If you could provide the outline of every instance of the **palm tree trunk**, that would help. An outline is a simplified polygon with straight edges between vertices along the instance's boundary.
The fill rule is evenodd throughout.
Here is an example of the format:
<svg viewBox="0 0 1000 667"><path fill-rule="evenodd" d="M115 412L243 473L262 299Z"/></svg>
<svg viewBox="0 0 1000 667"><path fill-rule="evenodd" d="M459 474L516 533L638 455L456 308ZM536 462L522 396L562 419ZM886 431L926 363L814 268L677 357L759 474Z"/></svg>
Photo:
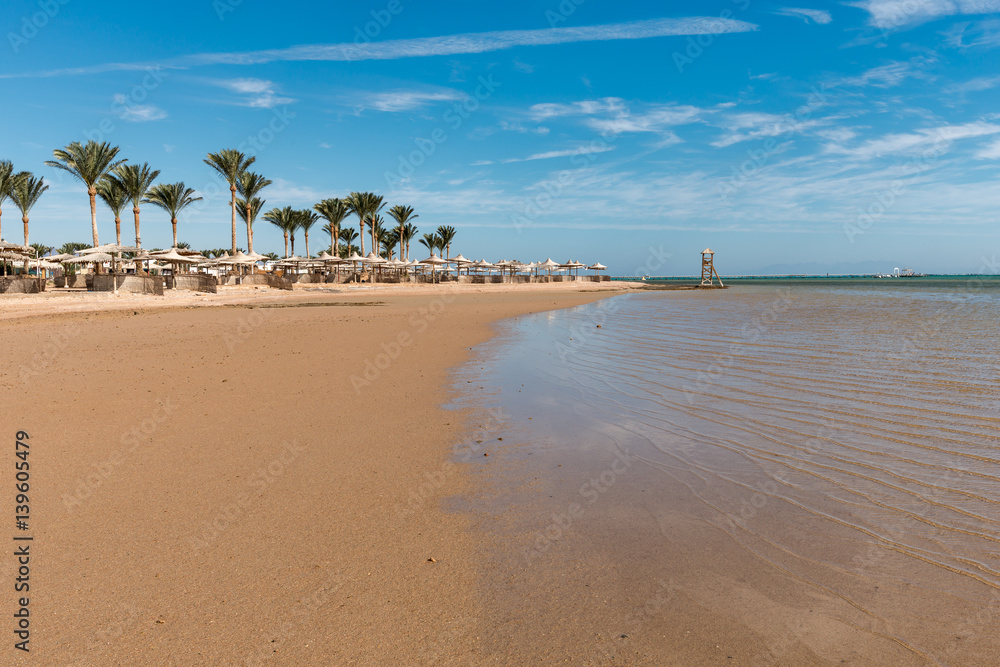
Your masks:
<svg viewBox="0 0 1000 667"><path fill-rule="evenodd" d="M236 254L236 189L235 182L231 183L231 216L232 246L231 253Z"/></svg>
<svg viewBox="0 0 1000 667"><path fill-rule="evenodd" d="M288 250L289 252L289 236L287 232L285 232L284 235L284 254L285 258L289 257Z"/></svg>
<svg viewBox="0 0 1000 667"><path fill-rule="evenodd" d="M0 238L2 238L2 225L0 225ZM0 217L2 217L2 210L0 210Z"/></svg>
<svg viewBox="0 0 1000 667"><path fill-rule="evenodd" d="M251 206L248 204L246 212L247 229L248 247L248 254L253 254L253 237L251 221Z"/></svg>
<svg viewBox="0 0 1000 667"><path fill-rule="evenodd" d="M92 234L94 247L99 246L99 240L96 219L96 188L93 186L89 186L88 190L90 202L92 225ZM102 265L100 263L96 263L94 267L95 273L100 274Z"/></svg>
<svg viewBox="0 0 1000 667"><path fill-rule="evenodd" d="M177 246L177 218L172 216L173 245L175 249Z"/></svg>
<svg viewBox="0 0 1000 667"><path fill-rule="evenodd" d="M121 246L121 219L119 214L115 214L116 236L116 244Z"/></svg>
<svg viewBox="0 0 1000 667"><path fill-rule="evenodd" d="M88 190L90 200L90 204L92 221L92 228L93 244L96 248L99 244L98 230L96 222L96 189L94 186L90 186Z"/></svg>
<svg viewBox="0 0 1000 667"><path fill-rule="evenodd" d="M24 246L29 248L29 219L26 215L22 217L24 236ZM25 258L24 270L25 268L25 274L28 274L29 268L29 260Z"/></svg>
<svg viewBox="0 0 1000 667"><path fill-rule="evenodd" d="M310 255L309 250L309 237L308 232L305 232L305 245L306 253L305 257L308 259Z"/></svg>
<svg viewBox="0 0 1000 667"><path fill-rule="evenodd" d="M360 252L361 256L365 256L364 249L364 219L360 217L359 222L359 227L360 235L359 233L360 247Z"/></svg>
<svg viewBox="0 0 1000 667"><path fill-rule="evenodd" d="M135 244L137 248L141 248L140 231L140 210L138 206L134 206L133 209L135 229Z"/></svg>

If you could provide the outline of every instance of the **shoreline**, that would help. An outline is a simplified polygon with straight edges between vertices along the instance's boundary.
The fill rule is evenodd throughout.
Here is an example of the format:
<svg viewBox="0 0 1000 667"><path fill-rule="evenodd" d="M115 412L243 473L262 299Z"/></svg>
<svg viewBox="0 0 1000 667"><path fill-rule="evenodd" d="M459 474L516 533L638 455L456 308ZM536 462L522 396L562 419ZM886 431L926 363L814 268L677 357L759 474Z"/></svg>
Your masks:
<svg viewBox="0 0 1000 667"><path fill-rule="evenodd" d="M9 429L29 431L34 445L35 537L42 550L32 565L40 589L33 601L34 650L52 663L242 664L248 659L269 659L274 664L383 664L387 659L421 662L436 654L468 664L484 660L482 638L491 621L477 584L489 574L467 518L443 510L441 500L467 492L472 480L467 473L437 475L472 427L466 414L442 407L451 396L450 369L468 361L470 349L492 337L498 320L595 301L626 290L585 290L545 287L390 290L378 287L330 295L308 289L271 299L198 297L137 307L132 302L37 305L16 317L5 307L0 327L6 341L3 378L11 395ZM422 505L405 516L399 509L429 479L439 482ZM0 576L10 577L10 557L0 563ZM265 307L343 304L354 307Z"/></svg>

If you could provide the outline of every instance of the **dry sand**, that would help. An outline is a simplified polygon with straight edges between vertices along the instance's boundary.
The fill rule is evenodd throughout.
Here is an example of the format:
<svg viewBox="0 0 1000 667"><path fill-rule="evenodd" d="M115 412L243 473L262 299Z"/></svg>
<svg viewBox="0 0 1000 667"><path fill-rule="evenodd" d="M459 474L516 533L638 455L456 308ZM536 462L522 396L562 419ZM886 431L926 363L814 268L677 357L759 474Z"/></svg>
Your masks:
<svg viewBox="0 0 1000 667"><path fill-rule="evenodd" d="M514 315L576 305L609 296L606 286L582 291L579 285L439 288L308 289L282 294L237 290L207 297L177 294L166 298L93 295L41 295L0 299L5 479L13 481L15 432L22 429L31 435L31 654L12 649L15 565L11 547L0 561L5 644L0 650L3 664L160 665L505 664L545 654L528 644L500 649L487 638L506 612L486 600L492 565L466 514L445 511L440 500L469 490L469 475L449 462L453 447L472 428L462 413L439 407L447 399L448 369L466 360L471 347L489 338L491 322ZM433 488L433 494L413 511L403 511L413 494Z"/></svg>

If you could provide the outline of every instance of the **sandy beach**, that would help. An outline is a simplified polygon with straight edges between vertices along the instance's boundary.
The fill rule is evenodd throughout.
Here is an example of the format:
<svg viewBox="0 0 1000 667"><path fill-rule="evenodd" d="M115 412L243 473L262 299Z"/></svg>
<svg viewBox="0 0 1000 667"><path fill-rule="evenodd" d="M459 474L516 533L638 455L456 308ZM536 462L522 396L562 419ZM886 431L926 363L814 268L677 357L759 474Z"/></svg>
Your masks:
<svg viewBox="0 0 1000 667"><path fill-rule="evenodd" d="M497 660L482 639L495 624L481 594L490 566L466 516L442 510L439 500L468 491L469 477L451 459L452 449L472 428L460 412L444 409L449 368L466 360L472 347L491 336L491 322L516 315L576 305L611 296L616 290L572 286L515 288L309 290L267 295L240 293L169 298L45 294L2 301L4 423L9 441L21 430L31 435L31 656L14 656L17 664L121 665L262 664L481 664ZM14 556L6 549L0 575L6 582L15 576ZM10 595L3 607L13 614ZM425 502L409 502L416 492Z"/></svg>

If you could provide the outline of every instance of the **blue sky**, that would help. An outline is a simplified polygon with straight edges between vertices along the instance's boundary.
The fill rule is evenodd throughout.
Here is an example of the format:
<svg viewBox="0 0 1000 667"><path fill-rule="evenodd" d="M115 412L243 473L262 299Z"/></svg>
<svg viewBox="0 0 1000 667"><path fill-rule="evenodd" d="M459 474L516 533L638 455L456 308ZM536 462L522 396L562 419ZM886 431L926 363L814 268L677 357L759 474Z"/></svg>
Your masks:
<svg viewBox="0 0 1000 667"><path fill-rule="evenodd" d="M51 244L90 239L89 209L84 188L43 163L57 147L90 137L114 142L132 162L149 162L167 183L182 180L206 196L179 224L179 237L197 248L229 246L228 192L201 161L207 152L237 146L257 156L255 168L276 182L264 194L270 206L308 207L323 198L369 189L417 210L422 233L445 223L460 230L452 250L473 257L602 261L616 274L691 275L698 271L699 251L711 245L721 273L883 271L906 265L925 272L991 272L1000 235L1000 0L863 0L839 3L739 1L691 2L576 0L485 3L397 0L343 3L265 2L258 0L177 0L166 10L143 2L6 1L0 9L0 77L5 121L0 128L0 158L45 177L52 186L31 215L31 239ZM170 245L167 215L148 206L143 211L143 242L146 247ZM261 220L255 227L255 250L281 252L281 236ZM20 239L19 216L8 201L4 207L4 238ZM100 208L101 241L113 240L113 218ZM317 228L310 237L313 252L329 240Z"/></svg>

